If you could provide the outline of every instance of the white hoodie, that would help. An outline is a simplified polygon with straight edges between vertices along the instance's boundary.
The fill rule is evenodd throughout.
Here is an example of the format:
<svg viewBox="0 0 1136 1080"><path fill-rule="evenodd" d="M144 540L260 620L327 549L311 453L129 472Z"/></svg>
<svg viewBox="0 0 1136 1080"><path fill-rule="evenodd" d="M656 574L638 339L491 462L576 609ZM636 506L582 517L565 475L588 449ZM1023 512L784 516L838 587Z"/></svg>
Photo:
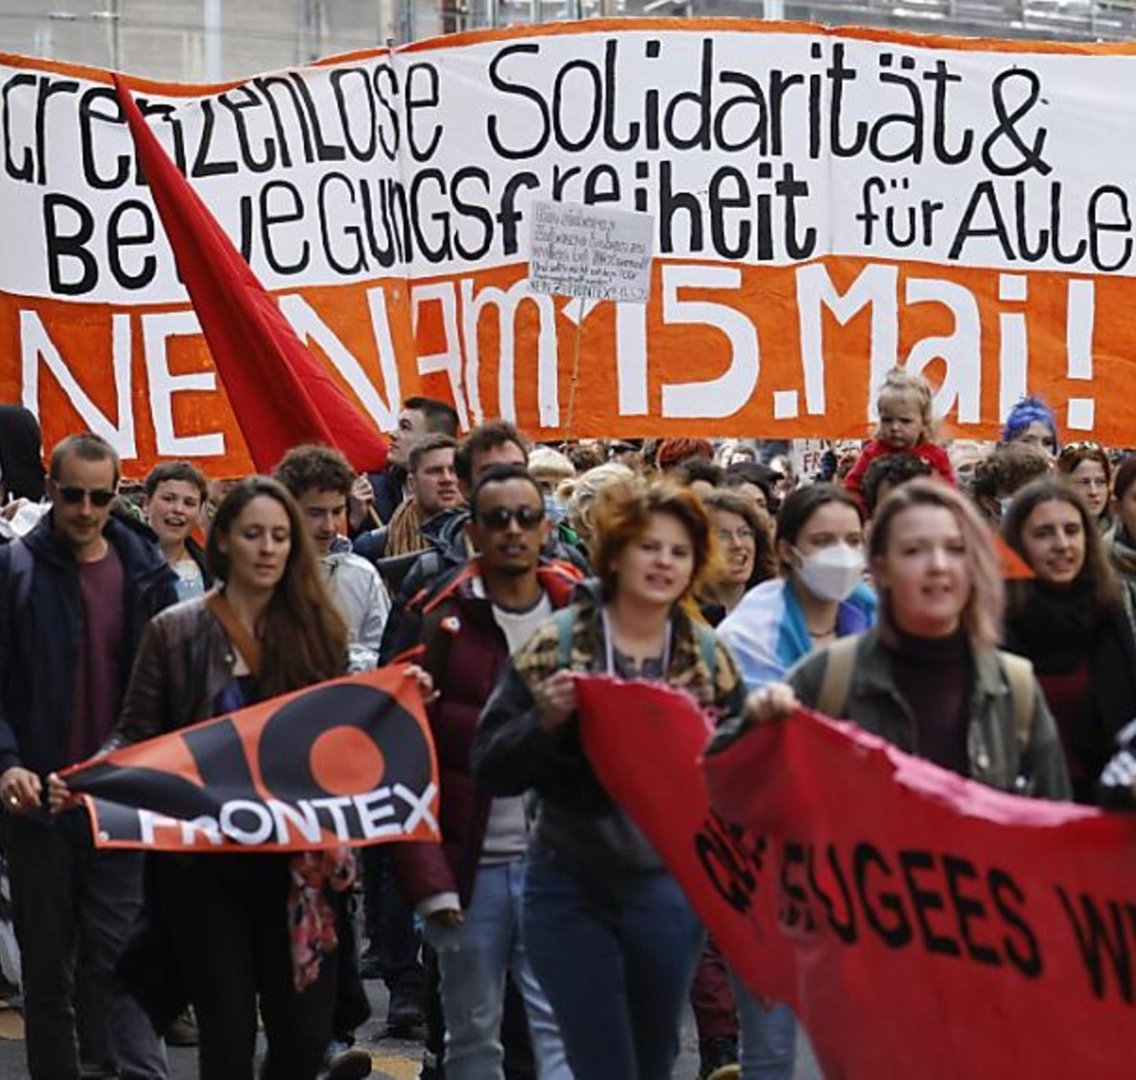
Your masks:
<svg viewBox="0 0 1136 1080"><path fill-rule="evenodd" d="M321 559L332 592L339 603L341 613L346 620L349 633L349 671L353 673L372 669L377 666L381 641L391 606L388 592L376 568L368 561L350 551L334 551Z"/></svg>

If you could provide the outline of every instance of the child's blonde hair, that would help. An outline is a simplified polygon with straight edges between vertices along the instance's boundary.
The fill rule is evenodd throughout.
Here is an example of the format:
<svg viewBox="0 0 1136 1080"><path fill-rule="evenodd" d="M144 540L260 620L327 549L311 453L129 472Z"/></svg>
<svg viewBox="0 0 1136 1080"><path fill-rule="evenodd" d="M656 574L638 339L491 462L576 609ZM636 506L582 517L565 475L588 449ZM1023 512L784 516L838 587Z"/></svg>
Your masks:
<svg viewBox="0 0 1136 1080"><path fill-rule="evenodd" d="M877 413L881 410L884 397L904 397L914 399L918 405L922 421L922 433L919 442L930 442L936 440L937 428L932 412L933 392L931 385L922 375L914 374L897 366L887 373L877 396Z"/></svg>

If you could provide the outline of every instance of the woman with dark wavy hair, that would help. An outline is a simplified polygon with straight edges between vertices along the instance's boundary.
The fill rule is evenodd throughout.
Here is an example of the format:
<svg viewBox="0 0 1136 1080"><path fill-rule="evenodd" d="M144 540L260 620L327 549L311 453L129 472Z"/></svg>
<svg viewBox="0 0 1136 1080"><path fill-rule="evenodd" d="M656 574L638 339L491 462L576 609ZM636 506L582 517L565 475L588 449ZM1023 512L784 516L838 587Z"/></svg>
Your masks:
<svg viewBox="0 0 1136 1080"><path fill-rule="evenodd" d="M752 501L734 491L716 490L702 497L723 554L722 565L714 579L706 584L699 599L703 615L711 625L716 625L735 609L750 588L775 576L777 567L769 518L757 510Z"/></svg>
<svg viewBox="0 0 1136 1080"><path fill-rule="evenodd" d="M1094 802L1096 779L1114 751L1114 735L1136 715L1136 642L1125 614L1118 583L1097 530L1097 519L1079 492L1064 477L1054 476L1029 483L1016 494L1002 526L1003 539L1024 559L1036 576L1031 580L1010 583L1006 647L1030 659L1058 725L1077 801Z"/></svg>

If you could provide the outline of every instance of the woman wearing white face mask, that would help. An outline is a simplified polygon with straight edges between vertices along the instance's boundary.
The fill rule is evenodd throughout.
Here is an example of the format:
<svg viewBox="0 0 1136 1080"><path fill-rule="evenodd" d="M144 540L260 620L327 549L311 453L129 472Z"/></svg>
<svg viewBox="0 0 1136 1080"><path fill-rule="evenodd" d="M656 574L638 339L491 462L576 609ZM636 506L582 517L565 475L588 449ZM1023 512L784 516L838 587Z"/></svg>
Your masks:
<svg viewBox="0 0 1136 1080"><path fill-rule="evenodd" d="M734 653L749 693L784 679L789 668L812 651L842 637L863 632L874 623L877 604L874 593L862 581L865 565L863 510L855 498L839 485L817 484L792 491L781 505L776 521L775 550L781 576L754 586L718 628L718 635ZM769 1009L737 984L735 995L741 1030L741 1080L790 1080L795 1069L796 1019L787 1005L779 1004Z"/></svg>
<svg viewBox="0 0 1136 1080"><path fill-rule="evenodd" d="M775 549L781 577L753 587L717 630L738 661L749 691L782 679L791 666L813 649L840 637L865 631L875 620L876 596L861 582L865 566L863 512L854 498L835 484L817 484L791 492L776 516Z"/></svg>

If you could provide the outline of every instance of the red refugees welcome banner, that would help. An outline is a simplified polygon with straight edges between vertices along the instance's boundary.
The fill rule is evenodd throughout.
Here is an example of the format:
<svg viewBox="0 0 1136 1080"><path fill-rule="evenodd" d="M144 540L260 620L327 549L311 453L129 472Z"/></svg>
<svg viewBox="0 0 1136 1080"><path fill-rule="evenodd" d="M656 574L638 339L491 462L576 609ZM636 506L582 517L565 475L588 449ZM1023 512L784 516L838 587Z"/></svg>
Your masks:
<svg viewBox="0 0 1136 1080"><path fill-rule="evenodd" d="M708 723L689 698L660 687L584 678L580 683L585 745L602 781L651 838L750 989L791 1003L806 1024L826 1078L1125 1077L1132 1075L1130 1047L1136 1009L1136 817L1002 795L911 757L854 727L801 711L785 722L762 725L701 766L693 752ZM745 823L749 832L726 826L726 820Z"/></svg>
<svg viewBox="0 0 1136 1080"><path fill-rule="evenodd" d="M407 678L404 664L330 681L140 743L72 768L62 774L88 807L97 846L175 851L290 851L406 840L437 840L438 782L435 754L416 681Z"/></svg>

